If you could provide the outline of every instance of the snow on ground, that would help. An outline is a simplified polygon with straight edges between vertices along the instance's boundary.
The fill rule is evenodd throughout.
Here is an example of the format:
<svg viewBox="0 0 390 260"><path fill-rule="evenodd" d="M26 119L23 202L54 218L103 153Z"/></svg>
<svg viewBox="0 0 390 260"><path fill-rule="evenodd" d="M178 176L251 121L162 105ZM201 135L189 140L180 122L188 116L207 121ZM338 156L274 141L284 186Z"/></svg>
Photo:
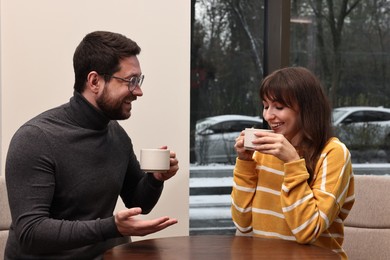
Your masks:
<svg viewBox="0 0 390 260"><path fill-rule="evenodd" d="M233 178L231 177L225 177L213 178L209 177L211 178L190 178L189 183L190 188L207 187L224 187L228 186L231 187L233 183Z"/></svg>

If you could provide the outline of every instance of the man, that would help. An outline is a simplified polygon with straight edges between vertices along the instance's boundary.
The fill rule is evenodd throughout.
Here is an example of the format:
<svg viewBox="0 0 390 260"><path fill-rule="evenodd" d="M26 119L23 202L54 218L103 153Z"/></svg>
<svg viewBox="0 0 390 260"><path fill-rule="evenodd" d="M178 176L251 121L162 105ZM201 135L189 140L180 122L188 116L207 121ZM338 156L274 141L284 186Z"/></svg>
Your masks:
<svg viewBox="0 0 390 260"><path fill-rule="evenodd" d="M135 217L141 213L146 214L150 212L157 202L162 192L164 181L175 175L179 168L175 153L171 151L170 168L167 172L146 173L142 171L133 150L131 139L117 121L130 118L132 102L144 94L140 88L144 79L137 56L140 52L140 47L133 41L120 34L100 31L96 31L86 35L77 48L73 58L75 77L74 94L68 103L40 114L23 125L15 134L11 141L6 162L6 180L12 218L12 222L5 254L5 259L99 259L108 248L129 241L128 236L141 236L156 232L176 223L176 219L165 217L147 221ZM119 212L112 216L119 195L128 209Z"/></svg>

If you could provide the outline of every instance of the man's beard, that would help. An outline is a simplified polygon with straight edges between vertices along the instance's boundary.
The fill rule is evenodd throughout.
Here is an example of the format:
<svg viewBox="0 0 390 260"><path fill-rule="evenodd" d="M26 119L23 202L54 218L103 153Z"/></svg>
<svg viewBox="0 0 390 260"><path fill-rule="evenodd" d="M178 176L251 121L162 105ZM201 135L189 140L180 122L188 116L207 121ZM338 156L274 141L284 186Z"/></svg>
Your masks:
<svg viewBox="0 0 390 260"><path fill-rule="evenodd" d="M127 119L130 117L130 113L126 115L123 111L122 104L123 104L123 100L115 101L109 98L108 94L105 87L102 94L96 101L96 102L99 108L106 116L112 120L122 120Z"/></svg>

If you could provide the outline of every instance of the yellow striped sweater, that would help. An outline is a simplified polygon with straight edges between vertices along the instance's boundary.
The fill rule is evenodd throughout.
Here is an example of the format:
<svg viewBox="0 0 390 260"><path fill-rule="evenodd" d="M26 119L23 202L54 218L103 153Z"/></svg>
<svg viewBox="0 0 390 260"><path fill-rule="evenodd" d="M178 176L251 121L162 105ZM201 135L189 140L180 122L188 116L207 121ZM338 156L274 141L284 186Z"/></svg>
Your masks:
<svg viewBox="0 0 390 260"><path fill-rule="evenodd" d="M273 156L255 152L252 161L237 160L234 172L234 181L232 193L232 218L238 230L243 233L252 232L254 236L289 240L304 244L313 244L333 250L344 259L348 259L342 247L344 232L344 227L343 223L354 203L354 180L350 153L346 146L336 138L331 138L323 150L315 168L315 172L311 184L306 183L309 177L304 158L287 164Z"/></svg>

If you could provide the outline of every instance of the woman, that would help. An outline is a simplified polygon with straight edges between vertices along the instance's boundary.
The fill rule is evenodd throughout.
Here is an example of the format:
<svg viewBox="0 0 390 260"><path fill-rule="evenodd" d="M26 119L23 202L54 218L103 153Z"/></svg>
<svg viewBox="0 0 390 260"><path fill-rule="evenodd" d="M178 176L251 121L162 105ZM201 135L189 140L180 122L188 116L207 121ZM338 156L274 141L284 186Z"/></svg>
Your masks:
<svg viewBox="0 0 390 260"><path fill-rule="evenodd" d="M260 97L263 103L263 117L274 132L256 132L255 151L244 149L244 130L236 140L235 148L238 156L234 172L234 183L232 193L232 217L239 233L250 233L254 236L289 240L304 244L313 244L336 251L343 259L348 259L342 248L344 230L343 223L354 203L354 185L350 154L345 145L332 135L331 108L319 81L309 70L299 67L291 67L276 71L263 80L260 90Z"/></svg>

